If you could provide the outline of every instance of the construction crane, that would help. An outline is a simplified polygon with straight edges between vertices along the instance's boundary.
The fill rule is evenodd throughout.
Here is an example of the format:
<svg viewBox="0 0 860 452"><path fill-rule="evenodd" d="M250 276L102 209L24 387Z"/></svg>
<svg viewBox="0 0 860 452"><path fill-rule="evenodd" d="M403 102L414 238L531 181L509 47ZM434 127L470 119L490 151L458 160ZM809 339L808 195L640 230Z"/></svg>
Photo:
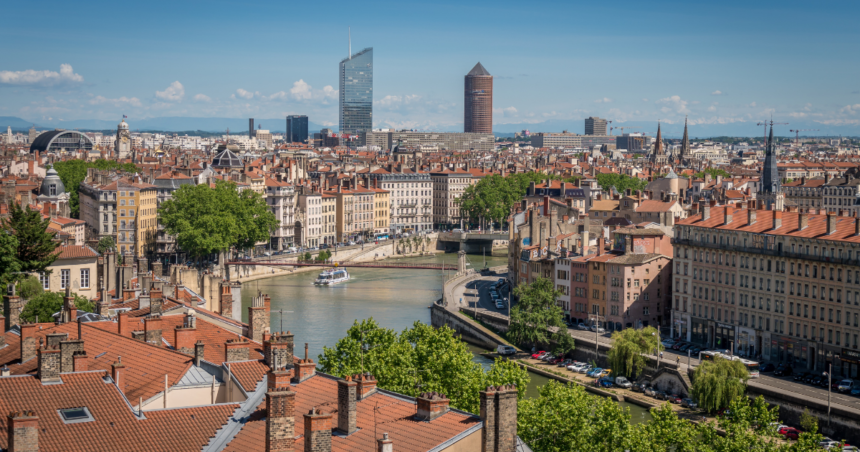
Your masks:
<svg viewBox="0 0 860 452"><path fill-rule="evenodd" d="M796 133L796 138L795 142L796 146L799 146L799 132L804 131L818 131L821 129L796 129L794 130L790 130L790 132L792 132Z"/></svg>
<svg viewBox="0 0 860 452"><path fill-rule="evenodd" d="M609 127L609 131L611 132L609 134L611 137L612 133L613 127ZM607 124L612 124L613 122L614 121L608 120L607 119Z"/></svg>
<svg viewBox="0 0 860 452"><path fill-rule="evenodd" d="M631 126L624 127L626 126L623 126L619 127L614 127L614 129L620 129L623 136L624 130L625 129L629 129L638 130Z"/></svg>
<svg viewBox="0 0 860 452"><path fill-rule="evenodd" d="M757 123L757 126L764 126L764 135L763 135L765 144L767 141L767 125L786 125L789 123L776 123L771 120L766 120L761 122Z"/></svg>

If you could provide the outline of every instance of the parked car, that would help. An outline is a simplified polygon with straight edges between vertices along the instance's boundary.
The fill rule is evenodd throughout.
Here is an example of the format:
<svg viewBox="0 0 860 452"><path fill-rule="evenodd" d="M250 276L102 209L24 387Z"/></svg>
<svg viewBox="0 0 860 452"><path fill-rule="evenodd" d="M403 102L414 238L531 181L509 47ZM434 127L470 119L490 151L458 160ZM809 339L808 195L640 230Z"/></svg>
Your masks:
<svg viewBox="0 0 860 452"><path fill-rule="evenodd" d="M780 364L776 369L773 374L775 375L773 376L788 376L792 375L792 368L788 365L784 364Z"/></svg>
<svg viewBox="0 0 860 452"><path fill-rule="evenodd" d="M690 349L687 350L690 352L690 355L698 357L699 354L702 350L698 347L694 347Z"/></svg>
<svg viewBox="0 0 860 452"><path fill-rule="evenodd" d="M566 360L562 357L558 357L549 361L552 364L557 365L561 365Z"/></svg>
<svg viewBox="0 0 860 452"><path fill-rule="evenodd" d="M349 241L348 244L349 246L353 246L357 244L356 243L355 241Z"/></svg>
<svg viewBox="0 0 860 452"><path fill-rule="evenodd" d="M613 383L610 377L603 377L603 378L599 378L597 381L597 386L607 388L613 387Z"/></svg>
<svg viewBox="0 0 860 452"><path fill-rule="evenodd" d="M611 375L612 371L611 369L603 369L599 377L607 377Z"/></svg>
<svg viewBox="0 0 860 452"><path fill-rule="evenodd" d="M854 385L854 381L851 379L845 379L841 381L840 380L838 387L837 386L838 391L843 393L850 392L852 388L856 385Z"/></svg>
<svg viewBox="0 0 860 452"><path fill-rule="evenodd" d="M819 386L823 378L823 376L819 375L815 375L811 374L812 378L806 381L808 383L817 386Z"/></svg>
<svg viewBox="0 0 860 452"><path fill-rule="evenodd" d="M600 334L601 334L605 333L605 329L597 325L592 325L590 329L592 332L596 332Z"/></svg>
<svg viewBox="0 0 860 452"><path fill-rule="evenodd" d="M558 367L562 367L567 368L568 364L569 365L574 361L571 359L565 359L557 364Z"/></svg>
<svg viewBox="0 0 860 452"><path fill-rule="evenodd" d="M671 339L666 339L662 341L662 345L667 348L671 347L675 342L675 340Z"/></svg>
<svg viewBox="0 0 860 452"><path fill-rule="evenodd" d="M499 310L505 309L506 306L505 305L501 300L497 300L495 305L497 309L501 309Z"/></svg>
<svg viewBox="0 0 860 452"><path fill-rule="evenodd" d="M657 390L656 392L655 390L654 398L658 400L668 400L668 396L666 392Z"/></svg>
<svg viewBox="0 0 860 452"><path fill-rule="evenodd" d="M684 344L677 350L681 351L685 351L689 348L692 347L692 344L690 344L686 343L688 344Z"/></svg>
<svg viewBox="0 0 860 452"><path fill-rule="evenodd" d="M575 361L572 362L572 363L567 366L567 369L573 372L578 372L580 368L586 365L586 363Z"/></svg>
<svg viewBox="0 0 860 452"><path fill-rule="evenodd" d="M853 389L849 393L853 396L860 396L860 386L856 385L855 385Z"/></svg>
<svg viewBox="0 0 860 452"><path fill-rule="evenodd" d="M594 368L588 372L587 371L586 376L591 377L599 377L603 370L604 369L597 367L599 368Z"/></svg>
<svg viewBox="0 0 860 452"><path fill-rule="evenodd" d="M692 409L694 409L699 408L697 404L693 399L689 398L685 398L681 400L681 406Z"/></svg>
<svg viewBox="0 0 860 452"><path fill-rule="evenodd" d="M671 348L674 350L679 350L681 346L682 346L686 343L682 342L676 342Z"/></svg>
<svg viewBox="0 0 860 452"><path fill-rule="evenodd" d="M499 345L497 348L497 352L501 355L512 355L516 353L516 348L512 346L508 345Z"/></svg>
<svg viewBox="0 0 860 452"><path fill-rule="evenodd" d="M682 399L679 395L675 394L669 394L667 395L667 399L670 403L677 404L681 404Z"/></svg>
<svg viewBox="0 0 860 452"><path fill-rule="evenodd" d="M620 376L615 378L615 384L621 388L627 389L631 389L633 385L631 382L624 377Z"/></svg>
<svg viewBox="0 0 860 452"><path fill-rule="evenodd" d="M319 247L320 250L324 250L329 248L330 246L327 244L320 244Z"/></svg>
<svg viewBox="0 0 860 452"><path fill-rule="evenodd" d="M588 325L587 325L584 323L581 322L577 324L577 328L580 330L588 331L589 329Z"/></svg>
<svg viewBox="0 0 860 452"><path fill-rule="evenodd" d="M656 391L653 387L647 386L649 387L645 387L643 391L644 395L651 397L655 397L658 391Z"/></svg>
<svg viewBox="0 0 860 452"><path fill-rule="evenodd" d="M586 364L586 365L580 368L579 373L583 373L587 375L593 368L594 367L590 364Z"/></svg>
<svg viewBox="0 0 860 452"><path fill-rule="evenodd" d="M779 429L778 433L787 439L797 440L801 432L795 428L791 427L784 427Z"/></svg>
<svg viewBox="0 0 860 452"><path fill-rule="evenodd" d="M537 352L532 354L531 357L531 358L536 359L541 355L547 352L543 351L537 351Z"/></svg>

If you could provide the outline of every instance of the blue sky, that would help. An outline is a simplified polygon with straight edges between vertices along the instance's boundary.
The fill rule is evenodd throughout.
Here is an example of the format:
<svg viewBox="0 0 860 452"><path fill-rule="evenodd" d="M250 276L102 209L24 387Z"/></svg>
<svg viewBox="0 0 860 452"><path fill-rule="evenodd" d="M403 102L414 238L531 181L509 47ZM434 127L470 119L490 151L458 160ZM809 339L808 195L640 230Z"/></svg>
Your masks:
<svg viewBox="0 0 860 452"><path fill-rule="evenodd" d="M678 125L688 115L692 125L725 126L758 134L754 122L771 116L797 127L813 127L860 135L860 33L856 24L860 2L839 1L603 2L444 1L440 2L295 2L157 1L141 2L6 2L0 32L4 53L0 68L0 116L18 116L28 120L119 119L123 113L133 119L169 116L278 118L288 114L307 114L313 122L329 125L337 122L337 66L347 52L347 27L352 26L353 50L374 46L374 125L452 130L462 123L464 74L479 60L495 78L494 123L509 124L571 121L573 131L581 127L581 118L595 114L622 123L659 120Z"/></svg>

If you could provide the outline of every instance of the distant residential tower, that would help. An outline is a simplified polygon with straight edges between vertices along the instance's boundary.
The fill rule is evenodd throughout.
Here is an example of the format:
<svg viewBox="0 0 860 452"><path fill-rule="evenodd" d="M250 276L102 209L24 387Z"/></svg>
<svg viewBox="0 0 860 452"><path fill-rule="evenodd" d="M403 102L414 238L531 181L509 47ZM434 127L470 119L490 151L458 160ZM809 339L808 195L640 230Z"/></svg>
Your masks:
<svg viewBox="0 0 860 452"><path fill-rule="evenodd" d="M254 118L249 118L249 138L253 138L255 137L254 122Z"/></svg>
<svg viewBox="0 0 860 452"><path fill-rule="evenodd" d="M285 138L287 143L303 143L307 141L308 137L308 117L304 115L291 115L286 117L286 134Z"/></svg>
<svg viewBox="0 0 860 452"><path fill-rule="evenodd" d="M493 85L493 78L479 61L465 77L464 122L464 132L483 133L492 134Z"/></svg>
<svg viewBox="0 0 860 452"><path fill-rule="evenodd" d="M585 135L600 135L602 136L607 135L607 120L596 117L590 117L585 119Z"/></svg>

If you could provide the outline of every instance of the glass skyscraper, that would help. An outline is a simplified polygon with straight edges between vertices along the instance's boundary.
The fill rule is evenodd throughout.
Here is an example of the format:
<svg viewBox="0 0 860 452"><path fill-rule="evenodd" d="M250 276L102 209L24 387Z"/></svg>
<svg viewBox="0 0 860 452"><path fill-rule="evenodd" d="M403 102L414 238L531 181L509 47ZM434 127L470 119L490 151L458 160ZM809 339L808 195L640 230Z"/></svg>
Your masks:
<svg viewBox="0 0 860 452"><path fill-rule="evenodd" d="M361 131L372 131L373 75L373 48L365 48L340 62L339 99L340 116L339 121L339 132L352 135L356 135Z"/></svg>
<svg viewBox="0 0 860 452"><path fill-rule="evenodd" d="M304 115L291 115L286 117L286 134L285 138L287 143L305 143L308 139L308 117Z"/></svg>

